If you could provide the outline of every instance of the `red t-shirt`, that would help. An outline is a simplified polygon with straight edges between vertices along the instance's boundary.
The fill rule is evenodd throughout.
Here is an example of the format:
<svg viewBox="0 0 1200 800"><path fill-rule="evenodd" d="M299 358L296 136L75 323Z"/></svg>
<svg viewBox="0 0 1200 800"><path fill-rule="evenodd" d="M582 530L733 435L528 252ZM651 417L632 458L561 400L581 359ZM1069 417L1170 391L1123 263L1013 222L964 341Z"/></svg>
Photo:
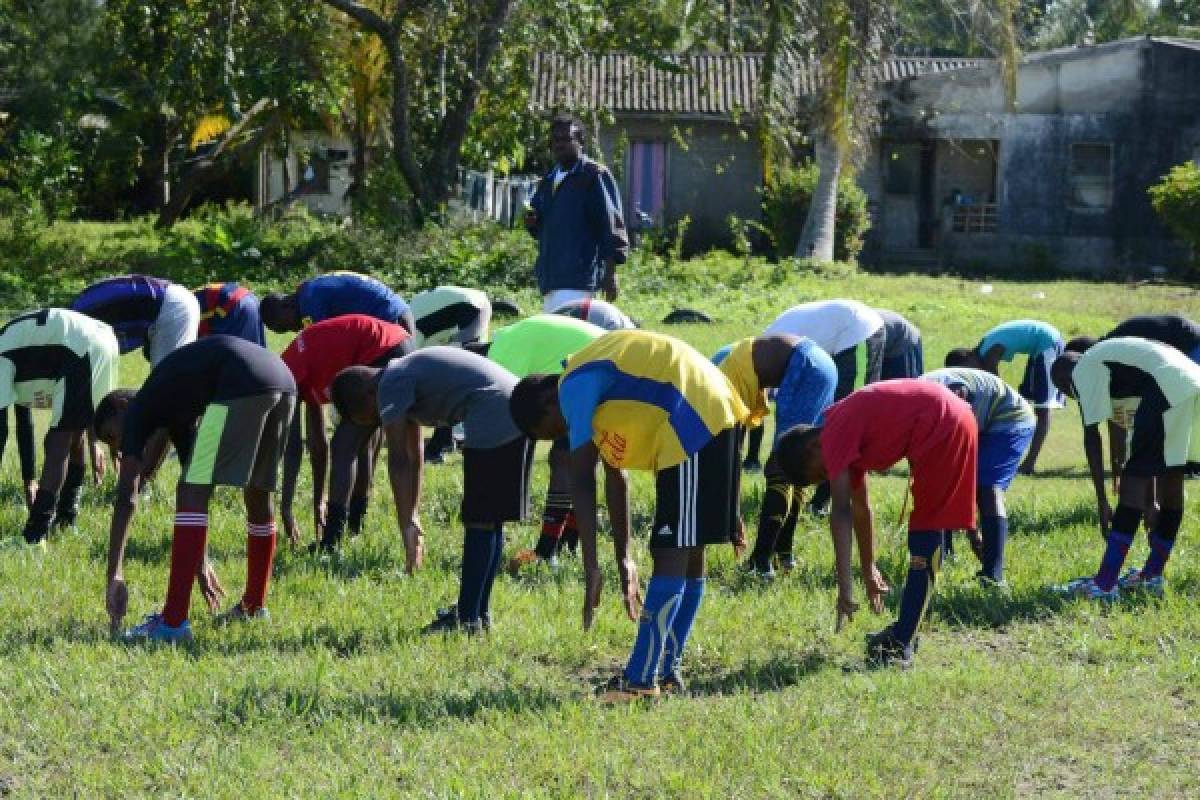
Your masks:
<svg viewBox="0 0 1200 800"><path fill-rule="evenodd" d="M382 321L370 316L356 314L336 317L318 322L301 331L280 357L293 373L300 399L308 403L319 405L330 402L329 392L332 381L340 371L348 367L370 365L410 338L406 330L399 325Z"/></svg>
<svg viewBox="0 0 1200 800"><path fill-rule="evenodd" d="M822 455L830 479L849 469L853 485L860 486L867 471L883 471L903 459L909 460L914 502L910 523L911 530L971 528L974 524L975 483L977 466L977 426L970 406L941 385L927 381L906 379L878 382L858 390L826 410L826 421L821 434Z"/></svg>

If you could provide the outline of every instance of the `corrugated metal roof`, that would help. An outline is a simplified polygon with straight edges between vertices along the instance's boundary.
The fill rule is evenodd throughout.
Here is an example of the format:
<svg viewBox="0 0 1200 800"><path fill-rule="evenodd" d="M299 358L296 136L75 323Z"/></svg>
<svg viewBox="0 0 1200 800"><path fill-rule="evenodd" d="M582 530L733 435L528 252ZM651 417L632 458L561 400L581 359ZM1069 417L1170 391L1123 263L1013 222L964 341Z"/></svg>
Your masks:
<svg viewBox="0 0 1200 800"><path fill-rule="evenodd" d="M759 87L763 54L724 53L665 56L654 62L632 54L568 55L552 52L538 52L533 61L532 106L537 109L605 110L624 113L671 113L722 116L755 111L759 108ZM877 77L884 82L982 65L990 62L982 59L894 57L877 67ZM791 92L796 98L815 95L819 82L819 69L814 62L786 71L794 78Z"/></svg>

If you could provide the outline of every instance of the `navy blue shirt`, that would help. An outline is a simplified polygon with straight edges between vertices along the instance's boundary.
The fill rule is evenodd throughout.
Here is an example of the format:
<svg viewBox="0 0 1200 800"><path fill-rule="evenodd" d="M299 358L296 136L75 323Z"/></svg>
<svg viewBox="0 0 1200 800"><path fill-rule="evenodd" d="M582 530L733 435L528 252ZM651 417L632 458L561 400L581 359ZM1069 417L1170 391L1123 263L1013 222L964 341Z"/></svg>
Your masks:
<svg viewBox="0 0 1200 800"><path fill-rule="evenodd" d="M559 289L596 290L602 277L605 262L624 263L628 252L628 242L618 189L611 174L605 167L582 156L555 189L553 170L542 179L531 201L538 219L530 231L538 241L538 254L535 270L539 288L543 294Z"/></svg>

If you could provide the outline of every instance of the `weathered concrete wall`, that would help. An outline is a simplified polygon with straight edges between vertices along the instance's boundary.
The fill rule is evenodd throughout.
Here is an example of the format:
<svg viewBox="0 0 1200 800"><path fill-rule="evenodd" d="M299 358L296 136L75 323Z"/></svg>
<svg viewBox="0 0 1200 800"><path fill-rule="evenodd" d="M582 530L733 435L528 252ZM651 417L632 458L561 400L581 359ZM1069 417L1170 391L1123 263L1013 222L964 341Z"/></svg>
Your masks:
<svg viewBox="0 0 1200 800"><path fill-rule="evenodd" d="M265 204L275 203L296 187L302 177L300 164L303 156L314 149L325 151L329 149L342 150L352 154L354 149L348 140L320 132L298 132L292 134L290 150L287 156L287 174L292 186L284 187L284 164L271 150L265 157L266 162L259 174L259 202ZM324 214L346 216L351 212L350 203L344 197L351 183L350 167L351 159L330 164L329 189L328 193L305 193L297 200L313 212Z"/></svg>
<svg viewBox="0 0 1200 800"><path fill-rule="evenodd" d="M896 140L938 139L939 165L946 162L945 145L963 140L990 139L998 140L997 194L1000 216L997 236L958 237L946 245L947 254L995 266L1027 266L1044 262L1068 268L1101 271L1115 268L1179 263L1185 253L1153 212L1145 190L1173 165L1193 157L1200 139L1200 50L1144 39L1034 56L1019 68L1015 111L1006 110L1000 72L994 67L912 79L892 92L887 100L885 137ZM1107 209L1079 208L1073 200L1070 172L1072 144L1109 144L1112 148L1112 203ZM905 215L905 208L884 202L880 213L886 227L890 215Z"/></svg>
<svg viewBox="0 0 1200 800"><path fill-rule="evenodd" d="M600 151L617 176L622 189L624 207L629 208L628 142L638 139L666 142L666 182L664 215L667 225L677 224L684 216L691 217L684 245L689 252L732 244L733 238L729 223L730 214L745 220L759 221L761 217L762 168L751 129L728 121L703 119L689 120L629 117L619 119L615 125L602 127L599 138Z"/></svg>

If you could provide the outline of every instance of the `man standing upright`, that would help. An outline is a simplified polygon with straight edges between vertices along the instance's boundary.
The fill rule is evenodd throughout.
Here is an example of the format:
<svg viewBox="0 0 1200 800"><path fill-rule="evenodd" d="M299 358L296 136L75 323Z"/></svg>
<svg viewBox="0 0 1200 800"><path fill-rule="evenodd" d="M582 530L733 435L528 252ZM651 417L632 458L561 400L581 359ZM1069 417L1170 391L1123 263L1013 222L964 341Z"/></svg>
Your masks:
<svg viewBox="0 0 1200 800"><path fill-rule="evenodd" d="M556 116L551 125L551 150L557 165L540 182L525 216L525 227L538 241L538 255L535 270L539 288L544 300L543 311L550 312L573 300L589 299L602 289L607 300L615 302L618 292L615 268L626 261L629 246L618 188L609 169L583 155L584 129L579 121L569 116Z"/></svg>

